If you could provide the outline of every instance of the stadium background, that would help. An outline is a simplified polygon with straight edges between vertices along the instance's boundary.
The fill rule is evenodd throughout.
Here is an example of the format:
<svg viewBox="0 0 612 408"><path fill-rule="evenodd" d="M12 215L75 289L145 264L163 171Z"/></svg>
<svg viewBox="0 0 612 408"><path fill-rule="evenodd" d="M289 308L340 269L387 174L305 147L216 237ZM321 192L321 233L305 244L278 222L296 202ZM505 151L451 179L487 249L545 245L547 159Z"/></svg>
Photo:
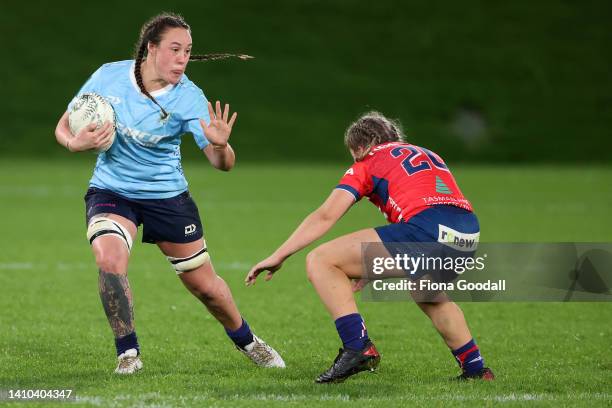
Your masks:
<svg viewBox="0 0 612 408"><path fill-rule="evenodd" d="M472 201L482 224L482 239L491 242L612 242L610 140L612 129L612 3L601 1L432 2L376 1L162 1L48 2L32 0L0 4L2 99L0 113L0 292L0 388L73 388L79 397L78 406L269 406L291 404L394 406L491 405L610 406L612 303L466 303L462 305L487 362L500 378L493 384L454 384L447 380L458 372L447 350L422 313L412 304L360 302L360 309L384 358L378 375L362 374L339 386L320 388L310 382L331 361L339 344L333 325L304 275L304 251L287 261L273 281L247 289L241 284L248 267L268 254L328 194L350 162L341 140L346 125L364 111L376 109L401 120L409 140L442 154L467 197ZM256 60L192 63L187 73L210 97L230 102L240 115L231 140L239 160L232 173L214 172L189 138L184 141L185 172L202 215L213 263L232 289L239 307L253 328L282 353L290 368L282 372L257 370L233 350L220 327L182 287L155 246L136 244L130 263L130 282L134 292L136 320L146 370L134 378L116 378L111 374L114 356L111 335L98 298L96 272L84 234L82 198L96 157L90 153L71 155L55 143L53 131L58 118L86 78L102 63L130 58L142 22L163 10L181 12L193 28L195 52L243 52L257 56ZM383 223L381 215L365 202L353 208L324 239Z"/></svg>
<svg viewBox="0 0 612 408"><path fill-rule="evenodd" d="M193 27L194 52L244 52L258 57L249 62L231 61L191 64L187 75L203 88L209 99L220 98L233 104L240 114L240 127L232 141L244 160L323 161L347 159L340 139L348 123L365 110L376 109L401 120L411 141L425 145L454 161L519 162L606 162L610 157L612 114L612 33L610 29L612 6L604 1L435 2L375 1L253 1L129 2L106 1L87 4L59 1L50 7L47 2L3 2L0 29L5 45L2 67L3 103L0 122L2 155L61 155L50 132L67 102L95 69L105 62L131 58L140 26L148 17L168 8L182 13ZM187 158L199 154L192 144L183 149Z"/></svg>

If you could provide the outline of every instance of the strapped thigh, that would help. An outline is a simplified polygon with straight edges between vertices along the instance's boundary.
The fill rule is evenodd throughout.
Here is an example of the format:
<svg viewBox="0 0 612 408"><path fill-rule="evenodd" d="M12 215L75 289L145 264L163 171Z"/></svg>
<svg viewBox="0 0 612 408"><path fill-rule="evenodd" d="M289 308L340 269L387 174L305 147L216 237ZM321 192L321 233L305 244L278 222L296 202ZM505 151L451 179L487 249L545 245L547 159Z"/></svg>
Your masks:
<svg viewBox="0 0 612 408"><path fill-rule="evenodd" d="M91 245L95 239L101 236L108 235L112 235L120 238L126 245L128 252L131 252L132 242L132 238L128 230L118 222L110 218L104 217L93 217L90 222L87 231L87 238Z"/></svg>
<svg viewBox="0 0 612 408"><path fill-rule="evenodd" d="M191 271L203 265L210 260L210 257L206 247L206 243L203 239L203 248L191 255L186 257L175 257L167 256L167 258L172 265L175 270L177 275L182 273Z"/></svg>

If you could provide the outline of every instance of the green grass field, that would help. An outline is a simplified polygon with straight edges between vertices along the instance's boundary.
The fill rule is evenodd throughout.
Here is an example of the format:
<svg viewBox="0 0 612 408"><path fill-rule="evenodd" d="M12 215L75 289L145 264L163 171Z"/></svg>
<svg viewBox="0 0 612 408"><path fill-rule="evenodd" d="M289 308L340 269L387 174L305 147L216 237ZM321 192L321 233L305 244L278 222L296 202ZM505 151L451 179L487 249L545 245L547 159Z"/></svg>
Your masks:
<svg viewBox="0 0 612 408"><path fill-rule="evenodd" d="M281 351L289 367L285 370L259 370L234 349L219 325L181 285L170 266L154 246L136 244L131 261L130 279L134 294L136 322L146 368L138 375L126 378L113 376L115 358L111 335L97 294L97 273L85 236L82 198L93 163L69 159L62 161L0 161L0 209L3 215L0 260L0 389L72 388L78 394L77 406L119 407L222 406L326 405L343 406L356 403L371 406L478 406L487 405L522 406L528 403L549 406L610 406L612 402L612 303L469 303L462 305L486 360L499 377L494 383L455 383L448 380L459 371L441 339L415 305L407 303L359 303L370 333L384 357L377 374L363 373L340 385L315 386L313 378L330 364L340 344L331 321L304 275L304 251L288 261L272 282L245 289L242 282L247 269L274 249L301 219L318 205L343 173L343 166L271 165L241 164L231 173L214 172L206 163L186 163L185 169L205 225L207 241L217 271L228 281L241 311L257 333ZM458 167L453 170L464 192L473 203L482 223L482 240L503 242L612 241L612 167ZM385 222L370 203L359 203L326 238Z"/></svg>

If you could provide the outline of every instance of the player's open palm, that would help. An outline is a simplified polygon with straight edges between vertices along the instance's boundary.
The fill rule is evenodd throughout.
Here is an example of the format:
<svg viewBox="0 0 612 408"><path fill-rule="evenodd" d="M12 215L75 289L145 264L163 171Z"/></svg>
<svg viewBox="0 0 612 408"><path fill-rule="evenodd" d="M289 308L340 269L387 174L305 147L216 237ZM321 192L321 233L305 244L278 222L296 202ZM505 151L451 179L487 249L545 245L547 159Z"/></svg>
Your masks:
<svg viewBox="0 0 612 408"><path fill-rule="evenodd" d="M220 101L216 101L215 111L213 111L212 103L208 102L208 107L210 118L210 122L208 125L204 120L200 119L200 122L206 137L213 146L222 147L227 145L231 132L233 126L237 117L237 112L234 112L229 120L228 119L230 110L229 108L229 104L225 104L223 111L221 109L221 105Z"/></svg>
<svg viewBox="0 0 612 408"><path fill-rule="evenodd" d="M254 284L259 274L265 271L268 271L264 280L268 281L272 278L274 273L279 270L282 266L283 260L273 255L269 257L253 266L246 276L245 281L246 285L250 286Z"/></svg>

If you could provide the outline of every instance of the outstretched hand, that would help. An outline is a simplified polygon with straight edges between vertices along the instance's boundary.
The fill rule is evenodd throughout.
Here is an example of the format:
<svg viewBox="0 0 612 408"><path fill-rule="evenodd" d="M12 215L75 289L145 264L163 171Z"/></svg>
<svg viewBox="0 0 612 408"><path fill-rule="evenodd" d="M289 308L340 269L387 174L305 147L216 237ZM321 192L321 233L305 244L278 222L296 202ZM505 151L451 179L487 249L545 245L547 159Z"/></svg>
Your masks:
<svg viewBox="0 0 612 408"><path fill-rule="evenodd" d="M265 277L265 280L268 281L272 278L274 273L279 270L282 266L283 260L273 255L258 263L250 269L245 279L245 283L248 287L254 285L259 274L265 271L268 271Z"/></svg>
<svg viewBox="0 0 612 408"><path fill-rule="evenodd" d="M216 147L224 147L228 144L228 140L237 117L237 112L234 112L228 122L228 119L230 110L229 108L229 104L225 104L223 112L221 109L221 105L220 101L216 101L216 113L213 109L211 102L208 102L208 109L210 118L210 122L208 125L204 120L200 119L200 122L206 137L211 144Z"/></svg>

